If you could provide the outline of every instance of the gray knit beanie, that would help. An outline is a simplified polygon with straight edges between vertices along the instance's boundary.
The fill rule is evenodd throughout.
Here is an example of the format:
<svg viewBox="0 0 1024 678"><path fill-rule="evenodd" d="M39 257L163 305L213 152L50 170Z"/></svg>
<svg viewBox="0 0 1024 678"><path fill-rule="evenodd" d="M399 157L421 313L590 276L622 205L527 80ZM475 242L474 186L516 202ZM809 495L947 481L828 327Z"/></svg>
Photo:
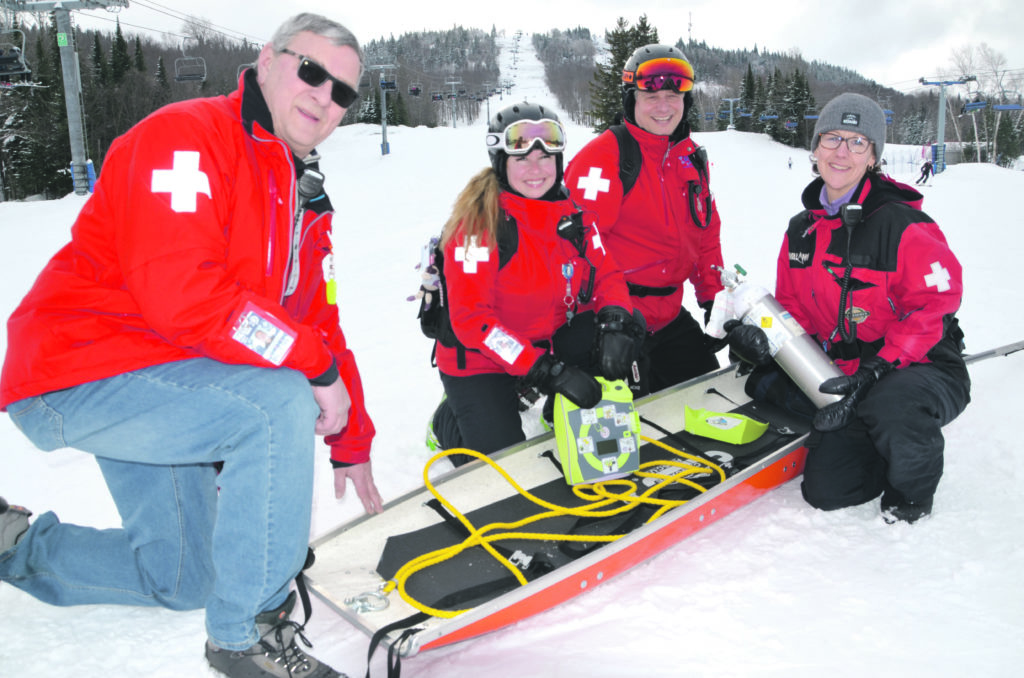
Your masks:
<svg viewBox="0 0 1024 678"><path fill-rule="evenodd" d="M863 95L852 93L844 93L834 98L823 108L815 125L811 151L816 150L819 140L819 134L836 130L845 130L863 135L874 144L876 161L881 162L886 136L886 119L881 107L874 101Z"/></svg>

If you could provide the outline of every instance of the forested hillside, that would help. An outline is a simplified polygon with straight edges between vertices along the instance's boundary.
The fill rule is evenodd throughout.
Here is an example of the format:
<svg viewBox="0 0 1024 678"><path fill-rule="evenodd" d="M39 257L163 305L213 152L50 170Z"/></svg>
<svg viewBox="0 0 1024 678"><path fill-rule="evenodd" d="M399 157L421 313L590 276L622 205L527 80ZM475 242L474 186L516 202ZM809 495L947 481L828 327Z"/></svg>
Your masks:
<svg viewBox="0 0 1024 678"><path fill-rule="evenodd" d="M658 33L642 17L633 25L623 18L599 35L581 26L528 36L545 66L546 79L559 104L576 121L602 130L620 106L619 83L622 64L636 46L658 41L677 45L694 65L697 81L690 121L694 130L724 129L731 122L737 129L764 133L793 147L808 147L816 109L840 91L858 91L877 100L891 115L890 142L923 145L935 141L937 100L935 88L910 96L882 86L851 70L804 59L798 51L778 53L758 48L727 50ZM113 32L73 31L81 75L87 154L99 171L111 141L156 108L172 101L233 91L241 68L254 60L262 46L228 37L196 19L182 27L187 40L146 38L123 33L119 24ZM449 30L416 32L364 41L367 69L360 86L361 100L341 123L381 123L382 101L386 103L388 125L457 126L476 119L483 105L493 109L489 96L514 94L515 72L499 73L497 38L504 31L493 26L488 30L455 26ZM1 74L0 107L0 195L5 200L40 195L53 198L71 191L70 157L63 81L55 27L44 19L35 25L23 27L26 59L32 74L9 78ZM1024 133L1021 111L976 107L966 115L964 94L953 90L948 98L946 141L965 141L965 159L991 156L1005 163L1020 155ZM1024 85L1002 82L976 84L973 97L1012 105Z"/></svg>

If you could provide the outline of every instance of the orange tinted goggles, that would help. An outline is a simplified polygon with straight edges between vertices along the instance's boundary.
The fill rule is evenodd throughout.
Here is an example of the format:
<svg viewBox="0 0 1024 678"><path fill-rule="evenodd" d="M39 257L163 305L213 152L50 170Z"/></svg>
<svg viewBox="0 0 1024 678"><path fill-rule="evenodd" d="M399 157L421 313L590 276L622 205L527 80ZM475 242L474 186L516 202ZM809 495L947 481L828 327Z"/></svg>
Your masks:
<svg viewBox="0 0 1024 678"><path fill-rule="evenodd" d="M657 58L645 62L638 66L635 73L624 71L622 80L627 83L635 82L637 89L644 91L658 91L667 88L680 93L690 91L694 84L694 74L692 66L688 61L678 58Z"/></svg>

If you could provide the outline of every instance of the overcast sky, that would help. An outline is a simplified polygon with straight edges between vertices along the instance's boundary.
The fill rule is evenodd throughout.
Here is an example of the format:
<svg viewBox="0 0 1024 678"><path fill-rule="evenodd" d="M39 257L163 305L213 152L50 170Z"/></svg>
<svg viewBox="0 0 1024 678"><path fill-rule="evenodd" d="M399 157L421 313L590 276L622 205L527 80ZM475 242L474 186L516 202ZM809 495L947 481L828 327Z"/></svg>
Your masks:
<svg viewBox="0 0 1024 678"><path fill-rule="evenodd" d="M286 16L302 11L318 11L347 25L363 42L413 31L445 29L455 26L546 32L554 28L586 27L599 34L612 28L620 16L634 24L643 13L658 30L661 42L671 43L690 37L724 49L759 47L782 53L796 48L807 61L817 60L852 69L882 84L908 92L921 77L932 79L953 74L949 56L955 48L986 43L1006 58L1005 66L1024 74L1024 4L1016 0L859 0L855 3L832 0L775 2L764 0L642 0L633 3L620 0L508 0L504 2L400 0L390 2L319 0L134 0L119 15L125 31L155 35L146 29L181 33L183 14L204 18L219 28L265 41ZM76 22L88 28L113 28L113 14L97 10L76 13Z"/></svg>

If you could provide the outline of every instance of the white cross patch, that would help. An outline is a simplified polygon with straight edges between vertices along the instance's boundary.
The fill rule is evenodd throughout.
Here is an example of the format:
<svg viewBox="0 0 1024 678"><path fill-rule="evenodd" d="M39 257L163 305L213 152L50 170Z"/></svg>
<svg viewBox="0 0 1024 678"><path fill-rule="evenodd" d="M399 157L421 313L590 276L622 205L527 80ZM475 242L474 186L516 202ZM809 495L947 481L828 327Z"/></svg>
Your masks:
<svg viewBox="0 0 1024 678"><path fill-rule="evenodd" d="M169 170L152 170L151 190L155 193L171 193L171 208L176 212L195 212L197 208L197 194L202 193L212 198L208 177L205 173L199 170L200 153L196 151L174 151L173 156L173 168Z"/></svg>
<svg viewBox="0 0 1024 678"><path fill-rule="evenodd" d="M941 265L937 260L931 264L932 273L924 275L924 279L928 287L936 287L939 292L945 292L951 289L949 282L951 277L947 269Z"/></svg>
<svg viewBox="0 0 1024 678"><path fill-rule="evenodd" d="M584 189L584 193L583 198L587 200L595 200L600 192L609 192L610 188L610 180L601 177L602 169L599 167L591 167L587 176L579 178L577 188Z"/></svg>
<svg viewBox="0 0 1024 678"><path fill-rule="evenodd" d="M476 236L471 236L467 246L458 246L455 250L455 260L463 263L464 272L468 274L477 272L477 263L483 261L489 261L489 250L485 247L478 247Z"/></svg>

